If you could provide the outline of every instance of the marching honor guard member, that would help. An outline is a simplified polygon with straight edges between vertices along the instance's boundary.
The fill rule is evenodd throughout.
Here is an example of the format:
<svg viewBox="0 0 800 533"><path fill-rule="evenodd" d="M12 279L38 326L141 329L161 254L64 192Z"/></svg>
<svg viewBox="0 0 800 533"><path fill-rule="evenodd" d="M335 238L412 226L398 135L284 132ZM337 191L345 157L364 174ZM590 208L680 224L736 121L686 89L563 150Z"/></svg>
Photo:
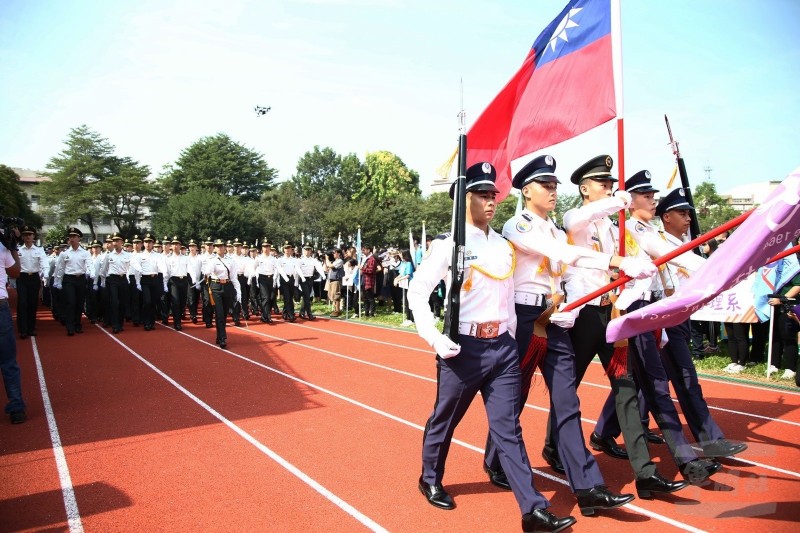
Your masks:
<svg viewBox="0 0 800 533"><path fill-rule="evenodd" d="M296 320L294 306L295 286L306 280L300 271L299 266L298 259L294 257L294 246L286 240L283 248L284 255L277 260L277 270L281 278L280 283L281 294L284 300L283 319L292 322Z"/></svg>
<svg viewBox="0 0 800 533"><path fill-rule="evenodd" d="M641 423L637 386L629 371L617 375L609 370L614 352L614 344L606 342L606 328L612 317L611 296L605 295L592 300L581 308L569 335L575 353L576 375L576 388L580 383L596 353L609 380L612 389L607 401L614 403L627 449L620 448L612 437L603 438L594 431L590 438L590 446L612 457L629 460L635 475L637 492L640 497L649 498L654 493L671 493L686 487L687 481L669 481L660 475L649 453L645 431ZM631 196L625 191L619 190L612 195L612 189L617 180L611 173L613 161L609 155L600 155L588 161L572 173L571 182L578 186L583 205L567 211L564 215L565 229L576 246L607 253L617 253L618 229L608 216L630 206ZM611 283L611 271L574 267L567 269L565 276L568 301L574 301ZM555 452L554 439L550 434L551 422L548 418L548 435L545 446ZM622 348L627 361L627 346Z"/></svg>
<svg viewBox="0 0 800 533"><path fill-rule="evenodd" d="M250 319L250 281L253 277L255 262L254 258L250 257L249 252L250 248L247 242L243 241L238 249L238 260L240 264L239 273L239 282L242 292L242 302L240 307L242 315L246 321Z"/></svg>
<svg viewBox="0 0 800 533"><path fill-rule="evenodd" d="M453 239L448 233L435 239L410 284L408 297L419 335L435 349L438 372L436 402L423 436L422 459L422 474L419 479L419 489L430 504L442 509L453 509L456 504L442 486L445 464L453 433L477 393L481 392L493 438L501 452L498 459L507 477L506 486L512 489L522 513L522 531L561 531L576 522L573 517L558 518L547 510L549 501L536 489L519 422L520 404L520 375L516 344L513 337L516 321L512 275L515 263L514 248L489 226L496 209L495 169L488 162L470 166L466 173L466 233L464 267L464 283L461 290L458 345L436 329L435 319L428 303L430 294L447 274L452 257Z"/></svg>
<svg viewBox="0 0 800 533"><path fill-rule="evenodd" d="M206 328L211 328L214 314L214 307L210 301L210 297L211 293L209 289L208 282L204 273L210 260L214 257L214 240L209 236L204 242L205 249L203 254L201 254L200 265L202 277L201 287L200 288L203 306L202 313L202 317Z"/></svg>
<svg viewBox="0 0 800 533"><path fill-rule="evenodd" d="M94 287L104 286L108 291L112 332L116 334L122 331L125 313L125 306L129 296L128 272L131 260L131 254L123 250L123 238L115 232L111 237L114 248L110 253L104 255Z"/></svg>
<svg viewBox="0 0 800 533"><path fill-rule="evenodd" d="M261 243L262 253L255 259L255 275L260 296L261 316L261 321L265 323L272 323L271 313L272 307L272 302L274 298L275 276L277 268L277 261L271 252L271 245L265 237Z"/></svg>
<svg viewBox="0 0 800 533"><path fill-rule="evenodd" d="M218 239L213 243L214 252L205 265L205 269L203 273L207 280L210 291L209 300L215 312L216 334L216 342L223 350L227 345L226 326L227 310L231 308L234 302L241 302L241 292L238 280L232 273L234 268L233 259L225 255L226 247L224 240Z"/></svg>
<svg viewBox="0 0 800 533"><path fill-rule="evenodd" d="M665 329L668 340L660 349L663 365L671 382L688 425L695 439L701 446L706 457L728 457L739 453L747 449L747 444L728 441L711 414L704 396L691 355L690 343L691 335L690 320ZM687 201L684 188L676 188L661 199L656 209L656 216L661 218L665 231L658 233L672 250L684 244L684 237L688 234L691 221L690 210L695 210ZM661 274L665 292L677 290L682 279L688 279L691 275L691 271L668 264ZM687 260L696 262L696 257L690 252L685 252Z"/></svg>
<svg viewBox="0 0 800 533"><path fill-rule="evenodd" d="M189 315L193 325L198 322L197 316L198 308L198 304L200 300L200 290L202 279L201 257L198 253L198 243L192 238L188 244L189 253L188 258L190 275L194 282L188 289L187 298L187 302L189 310Z"/></svg>
<svg viewBox="0 0 800 533"><path fill-rule="evenodd" d="M525 404L535 367L539 366L549 391L554 443L582 514L591 516L597 510L616 508L633 500L633 494L617 494L608 489L594 457L586 448L581 425L580 403L576 391L575 357L568 331L574 324L576 312L554 312L546 325L546 348L541 349L542 361L526 357L533 339L534 323L551 305L551 301L563 301L562 277L567 265L578 266L605 271L612 267L618 267L635 277L645 277L657 270L652 263L569 245L565 234L548 216L556 207L558 180L555 173L556 163L552 156L542 155L531 160L514 176L513 187L520 189L524 210L504 223L503 234L514 246L518 254L518 265L513 277L515 309L518 317L517 342L522 378L520 406ZM485 465L502 479L496 446L493 439L487 443ZM545 448L542 455L551 466L554 461Z"/></svg>
<svg viewBox="0 0 800 533"><path fill-rule="evenodd" d="M21 228L23 244L18 249L18 253L21 271L17 281L17 325L20 339L25 339L29 336L36 336L36 315L39 299L39 294L49 269L49 262L42 248L34 244L35 234L35 228L26 225Z"/></svg>
<svg viewBox="0 0 800 533"><path fill-rule="evenodd" d="M311 304L313 296L313 281L315 276L315 272L325 276L323 264L317 259L313 257L311 253L313 249L310 244L304 244L302 254L298 261L300 272L304 279L300 282L300 287L302 298L302 303L299 317L310 320L315 319L311 309Z"/></svg>
<svg viewBox="0 0 800 533"><path fill-rule="evenodd" d="M174 236L171 243L178 252L172 254L165 260L166 270L166 277L169 281L170 302L174 328L178 331L182 331L182 322L187 302L189 286L196 284L198 280L194 277L189 257L180 253L180 249L181 243L178 237Z"/></svg>
<svg viewBox="0 0 800 533"><path fill-rule="evenodd" d="M650 331L633 337L629 346L629 361L632 366L635 379L660 429L672 455L685 479L694 484L702 482L721 468L719 463L705 459L700 459L685 437L679 417L670 395L668 378L663 366L654 332ZM657 228L650 223L655 216L656 206L654 194L659 191L652 186L649 171L641 170L626 181L626 190L633 196L630 209L631 216L626 222L625 248L630 257L649 259L663 255L673 249L659 236ZM648 279L628 282L615 305L631 312L663 297L663 287L658 272ZM596 430L599 435L612 436L616 433L604 426L616 429L617 419L612 406L606 404L598 420ZM703 259L693 253L673 259L672 264L694 272L703 264Z"/></svg>
<svg viewBox="0 0 800 533"><path fill-rule="evenodd" d="M154 330L158 303L163 293L163 278L166 268L162 254L155 251L155 238L149 233L143 238L144 250L133 258L131 264L135 274L136 288L141 294L141 316L145 331Z"/></svg>
<svg viewBox="0 0 800 533"><path fill-rule="evenodd" d="M92 259L90 253L80 246L82 233L77 227L70 227L68 231L68 247L59 255L54 278L54 287L62 292L59 297L63 299L63 316L68 336L72 336L76 333L82 333L81 317L84 306L86 294L86 279L91 277L93 270Z"/></svg>

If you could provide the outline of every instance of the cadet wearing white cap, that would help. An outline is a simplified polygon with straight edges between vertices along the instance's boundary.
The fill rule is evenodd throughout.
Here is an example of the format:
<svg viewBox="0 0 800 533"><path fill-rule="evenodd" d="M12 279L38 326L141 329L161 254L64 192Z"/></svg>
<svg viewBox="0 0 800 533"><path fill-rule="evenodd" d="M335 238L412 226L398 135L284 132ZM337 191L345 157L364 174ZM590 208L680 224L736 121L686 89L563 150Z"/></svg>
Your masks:
<svg viewBox="0 0 800 533"><path fill-rule="evenodd" d="M302 303L299 317L311 320L315 319L311 310L311 303L313 295L313 281L315 276L315 272L324 277L324 268L322 264L319 260L312 256L312 246L304 243L302 255L298 260L299 269L304 279L300 284L302 299Z"/></svg>

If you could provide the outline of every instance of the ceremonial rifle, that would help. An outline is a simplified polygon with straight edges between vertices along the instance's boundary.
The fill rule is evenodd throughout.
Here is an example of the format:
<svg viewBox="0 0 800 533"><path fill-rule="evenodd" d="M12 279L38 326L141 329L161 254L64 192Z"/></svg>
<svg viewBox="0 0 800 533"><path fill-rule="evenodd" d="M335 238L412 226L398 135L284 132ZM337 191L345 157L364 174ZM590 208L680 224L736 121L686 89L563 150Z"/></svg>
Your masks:
<svg viewBox="0 0 800 533"><path fill-rule="evenodd" d="M459 114L460 122L460 129L458 155L458 172L454 192L454 200L452 222L452 238L453 242L450 275L450 284L444 322L443 333L454 342L458 342L459 319L460 309L460 293L464 277L465 238L466 212L466 179L467 155L467 138L465 126L465 116L463 108Z"/></svg>
<svg viewBox="0 0 800 533"><path fill-rule="evenodd" d="M685 192L685 197L688 204L694 208L694 204L689 182L684 161L679 152L678 142L674 140L669 121L666 114L664 116L673 153L675 155L679 173L681 180L681 185ZM690 240L697 238L700 234L699 225L696 212L692 208L689 212L691 218L690 227ZM696 247L693 251L700 256L700 249Z"/></svg>

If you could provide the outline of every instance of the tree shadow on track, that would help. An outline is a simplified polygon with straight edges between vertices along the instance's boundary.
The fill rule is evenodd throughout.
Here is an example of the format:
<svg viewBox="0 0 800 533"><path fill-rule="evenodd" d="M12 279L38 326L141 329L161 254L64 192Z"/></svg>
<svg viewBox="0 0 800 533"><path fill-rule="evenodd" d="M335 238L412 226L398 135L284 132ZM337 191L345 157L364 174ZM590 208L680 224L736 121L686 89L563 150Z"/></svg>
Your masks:
<svg viewBox="0 0 800 533"><path fill-rule="evenodd" d="M52 531L68 531L63 510L63 496L61 490L52 490L8 499L0 500L0 531L17 531L50 527ZM131 506L133 502L125 493L115 487L102 482L74 486L75 499L83 504L88 502L95 503L80 506L81 515L86 516L102 513ZM51 514L46 510L57 510Z"/></svg>

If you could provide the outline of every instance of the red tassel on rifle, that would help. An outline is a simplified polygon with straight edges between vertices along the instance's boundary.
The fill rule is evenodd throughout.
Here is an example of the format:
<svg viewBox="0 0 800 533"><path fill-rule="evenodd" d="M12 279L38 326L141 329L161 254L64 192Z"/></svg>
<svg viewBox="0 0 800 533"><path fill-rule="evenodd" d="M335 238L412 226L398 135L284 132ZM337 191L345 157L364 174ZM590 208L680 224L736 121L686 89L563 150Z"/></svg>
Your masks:
<svg viewBox="0 0 800 533"><path fill-rule="evenodd" d="M547 338L541 336L533 335L527 349L524 357L520 364L521 377L522 383L522 398L526 397L531 385L534 374L536 370L542 362L547 352Z"/></svg>
<svg viewBox="0 0 800 533"><path fill-rule="evenodd" d="M613 354L611 360L607 369L606 374L615 378L618 378L628 373L628 344L627 339L622 341L618 341L615 345Z"/></svg>

